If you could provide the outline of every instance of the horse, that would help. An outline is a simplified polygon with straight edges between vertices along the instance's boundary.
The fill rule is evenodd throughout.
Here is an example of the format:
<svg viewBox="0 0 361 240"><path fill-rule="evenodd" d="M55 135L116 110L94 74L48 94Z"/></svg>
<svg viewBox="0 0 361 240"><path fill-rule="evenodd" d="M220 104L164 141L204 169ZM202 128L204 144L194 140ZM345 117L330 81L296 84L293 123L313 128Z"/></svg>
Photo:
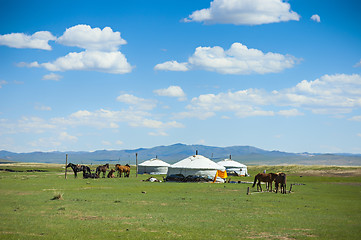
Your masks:
<svg viewBox="0 0 361 240"><path fill-rule="evenodd" d="M96 173L99 177L101 171L102 173L103 171L103 178L105 178L106 171L109 169L109 163L105 163L107 164L99 166L96 168Z"/></svg>
<svg viewBox="0 0 361 240"><path fill-rule="evenodd" d="M69 163L66 167L66 168L71 167L74 173L74 177L77 178L77 172L81 172L81 171L85 172L84 171L89 173L90 174L91 172L89 167L84 165L75 164L71 163Z"/></svg>
<svg viewBox="0 0 361 240"><path fill-rule="evenodd" d="M277 176L274 181L275 181L275 186L276 192L277 194L279 186L280 184L280 189L281 193L286 194L286 174L281 172L276 174L278 175Z"/></svg>
<svg viewBox="0 0 361 240"><path fill-rule="evenodd" d="M111 169L108 174L107 177L110 178L114 178L115 177L114 174L115 170L113 169Z"/></svg>
<svg viewBox="0 0 361 240"><path fill-rule="evenodd" d="M95 179L96 178L100 178L98 177L100 176L95 173L88 173L85 171L83 171L83 177L84 179L91 178Z"/></svg>
<svg viewBox="0 0 361 240"><path fill-rule="evenodd" d="M115 168L118 172L120 178L121 177L123 172L124 176L124 177L128 177L129 179L130 172L130 168L129 164L124 165L126 166L119 165L121 164L117 164L116 163Z"/></svg>
<svg viewBox="0 0 361 240"><path fill-rule="evenodd" d="M259 191L259 187L262 192L261 183L262 182L266 182L266 187L268 191L270 185L270 191L272 191L272 183L277 176L277 174L273 173L267 173L269 174L263 173L259 173L255 176L254 181L254 183L252 187L253 188L256 184L257 180L258 181L257 186L257 191Z"/></svg>

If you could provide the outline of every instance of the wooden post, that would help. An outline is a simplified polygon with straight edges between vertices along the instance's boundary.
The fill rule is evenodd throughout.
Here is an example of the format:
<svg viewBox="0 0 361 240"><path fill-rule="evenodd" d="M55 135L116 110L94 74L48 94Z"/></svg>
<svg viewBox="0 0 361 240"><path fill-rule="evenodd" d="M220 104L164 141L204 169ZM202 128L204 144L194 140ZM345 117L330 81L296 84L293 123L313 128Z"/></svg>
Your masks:
<svg viewBox="0 0 361 240"><path fill-rule="evenodd" d="M290 187L289 193L291 193L292 188L293 184L291 184Z"/></svg>
<svg viewBox="0 0 361 240"><path fill-rule="evenodd" d="M68 159L68 154L66 154L66 158L65 171L65 179L67 179L67 166L66 168Z"/></svg>
<svg viewBox="0 0 361 240"><path fill-rule="evenodd" d="M138 174L138 157L137 159L138 153L136 153L136 178Z"/></svg>
<svg viewBox="0 0 361 240"><path fill-rule="evenodd" d="M247 195L249 195L250 186L249 188L248 186L247 191Z"/></svg>

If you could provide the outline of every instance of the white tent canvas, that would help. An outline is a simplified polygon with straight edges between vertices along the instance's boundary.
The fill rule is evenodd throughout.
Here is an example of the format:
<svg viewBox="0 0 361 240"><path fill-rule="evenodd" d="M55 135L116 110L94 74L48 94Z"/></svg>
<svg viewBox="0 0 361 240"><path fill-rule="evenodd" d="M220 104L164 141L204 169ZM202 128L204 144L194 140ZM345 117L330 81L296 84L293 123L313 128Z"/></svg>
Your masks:
<svg viewBox="0 0 361 240"><path fill-rule="evenodd" d="M209 177L213 178L216 174L217 170L225 171L225 167L223 167L219 165L207 158L201 155L193 155L174 164L169 167L168 170L167 176L178 174L182 174L184 177L191 176L196 176Z"/></svg>
<svg viewBox="0 0 361 240"><path fill-rule="evenodd" d="M149 174L154 175L163 174L167 174L168 168L171 165L159 159L155 158L152 159L148 160L140 164L138 164L138 174Z"/></svg>
<svg viewBox="0 0 361 240"><path fill-rule="evenodd" d="M247 166L236 161L229 159L225 159L216 163L226 168L227 173L235 172L239 175L247 176L248 174L247 170Z"/></svg>

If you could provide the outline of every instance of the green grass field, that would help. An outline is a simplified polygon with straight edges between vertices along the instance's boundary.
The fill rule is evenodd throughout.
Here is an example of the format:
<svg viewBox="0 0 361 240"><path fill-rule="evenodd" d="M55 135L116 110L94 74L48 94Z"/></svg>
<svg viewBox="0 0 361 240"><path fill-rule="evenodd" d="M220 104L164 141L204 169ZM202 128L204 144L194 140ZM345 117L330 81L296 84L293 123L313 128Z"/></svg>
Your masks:
<svg viewBox="0 0 361 240"><path fill-rule="evenodd" d="M306 185L294 185L290 194L260 193L251 188L251 195L246 195L248 184L176 183L171 182L153 183L143 181L149 175L140 175L136 178L133 168L130 178L100 179L82 179L81 174L76 180L71 173L65 181L62 166L48 165L38 165L5 166L0 165L1 169L10 168L21 172L0 171L0 239L360 239L361 230L361 168L353 168L306 166L250 166L249 171L252 176L266 168L268 172L285 171L288 175L288 190L291 183L302 183ZM235 181L252 181L254 177L230 177ZM47 172L24 172L30 169L41 169ZM51 199L61 195L63 199Z"/></svg>

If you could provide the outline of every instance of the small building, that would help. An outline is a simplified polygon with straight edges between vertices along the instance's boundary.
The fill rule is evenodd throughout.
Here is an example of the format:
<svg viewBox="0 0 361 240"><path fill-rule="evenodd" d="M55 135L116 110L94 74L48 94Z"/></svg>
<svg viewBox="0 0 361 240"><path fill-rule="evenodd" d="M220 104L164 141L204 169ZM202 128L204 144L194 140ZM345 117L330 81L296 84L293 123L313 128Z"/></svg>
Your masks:
<svg viewBox="0 0 361 240"><path fill-rule="evenodd" d="M224 171L225 171L225 167L223 167L219 165L211 160L201 155L193 155L178 162L172 165L168 168L167 176L181 174L185 177L192 176L196 177L213 178L215 177L217 170Z"/></svg>
<svg viewBox="0 0 361 240"><path fill-rule="evenodd" d="M155 158L152 159L148 160L138 164L138 174L147 174L156 175L163 174L167 174L168 168L171 165L159 159Z"/></svg>
<svg viewBox="0 0 361 240"><path fill-rule="evenodd" d="M221 161L217 162L217 164L226 168L227 174L230 174L235 173L240 176L248 176L247 166L231 159L231 155L229 159L225 159Z"/></svg>

